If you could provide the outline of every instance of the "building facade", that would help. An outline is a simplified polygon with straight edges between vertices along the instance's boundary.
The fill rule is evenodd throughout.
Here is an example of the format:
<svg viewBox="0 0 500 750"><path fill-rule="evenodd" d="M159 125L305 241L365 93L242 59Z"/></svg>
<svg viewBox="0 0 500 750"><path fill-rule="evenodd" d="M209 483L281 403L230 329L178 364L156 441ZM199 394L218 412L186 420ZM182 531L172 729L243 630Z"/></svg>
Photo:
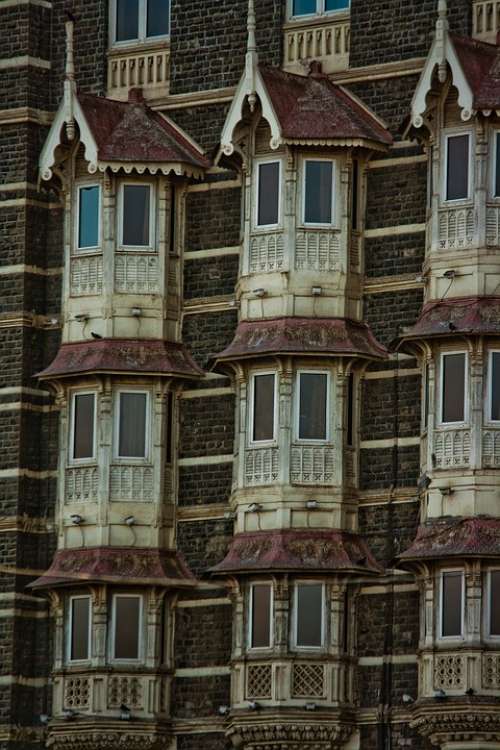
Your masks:
<svg viewBox="0 0 500 750"><path fill-rule="evenodd" d="M0 546L0 748L7 750L143 750L390 750L500 750L500 149L500 1L483 0L0 0L0 421L2 425Z"/></svg>

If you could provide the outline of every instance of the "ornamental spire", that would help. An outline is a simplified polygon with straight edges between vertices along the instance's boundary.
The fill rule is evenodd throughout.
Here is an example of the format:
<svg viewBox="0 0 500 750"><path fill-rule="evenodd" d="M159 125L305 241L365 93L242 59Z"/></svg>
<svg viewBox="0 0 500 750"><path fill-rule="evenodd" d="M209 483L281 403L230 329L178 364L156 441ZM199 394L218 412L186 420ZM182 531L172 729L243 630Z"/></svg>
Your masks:
<svg viewBox="0 0 500 750"><path fill-rule="evenodd" d="M257 101L256 92L256 73L258 65L258 58L256 38L256 20L254 0L248 0L247 33L246 74L247 95L251 111L253 112Z"/></svg>
<svg viewBox="0 0 500 750"><path fill-rule="evenodd" d="M75 124L73 102L73 97L76 93L76 87L74 57L74 18L72 14L67 12L67 20L65 24L66 34L66 59L64 89L65 116L67 136L70 141L74 140L75 134Z"/></svg>
<svg viewBox="0 0 500 750"><path fill-rule="evenodd" d="M447 0L438 0L438 16L436 24L436 40L439 46L438 78L441 83L445 83L447 72L447 66L445 44L445 40L449 30Z"/></svg>

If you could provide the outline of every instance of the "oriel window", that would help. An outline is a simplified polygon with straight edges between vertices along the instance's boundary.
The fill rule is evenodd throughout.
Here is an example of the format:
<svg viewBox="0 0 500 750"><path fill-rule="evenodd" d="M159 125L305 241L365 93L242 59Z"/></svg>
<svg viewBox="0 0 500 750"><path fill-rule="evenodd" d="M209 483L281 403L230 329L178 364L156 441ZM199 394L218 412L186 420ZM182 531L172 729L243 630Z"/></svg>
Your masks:
<svg viewBox="0 0 500 750"><path fill-rule="evenodd" d="M467 358L465 353L451 353L442 355L441 392L441 419L442 423L456 423L465 421L466 415L466 368Z"/></svg>
<svg viewBox="0 0 500 750"><path fill-rule="evenodd" d="M275 399L276 377L274 373L266 373L253 376L253 393L251 438L253 442L268 441L273 441L275 438Z"/></svg>
<svg viewBox="0 0 500 750"><path fill-rule="evenodd" d="M304 214L303 219L305 224L322 225L329 225L333 224L334 178L334 162L325 160L308 160L304 163Z"/></svg>
<svg viewBox="0 0 500 750"><path fill-rule="evenodd" d="M322 583L301 583L296 585L295 596L295 644L298 647L309 648L319 648L323 646L324 642L324 587Z"/></svg>
<svg viewBox="0 0 500 750"><path fill-rule="evenodd" d="M152 205L151 186L142 184L123 184L122 189L121 226L121 243L124 247L141 248L151 248L153 244L152 237Z"/></svg>
<svg viewBox="0 0 500 750"><path fill-rule="evenodd" d="M123 391L118 393L118 416L117 420L118 432L118 457L129 459L143 459L147 458L149 448L148 444L149 418L149 393L139 391Z"/></svg>
<svg viewBox="0 0 500 750"><path fill-rule="evenodd" d="M78 188L78 216L77 239L77 250L88 250L100 248L100 189L99 185L86 185Z"/></svg>
<svg viewBox="0 0 500 750"><path fill-rule="evenodd" d="M142 600L140 596L132 595L114 595L113 602L113 650L112 655L115 660L138 660L141 656L140 651L142 607Z"/></svg>
<svg viewBox="0 0 500 750"><path fill-rule="evenodd" d="M279 161L274 161L270 162L262 162L258 164L257 207L256 225L260 227L275 226L279 224L280 220L280 183L281 165Z"/></svg>
<svg viewBox="0 0 500 750"><path fill-rule="evenodd" d="M114 42L125 42L140 41L151 38L168 36L170 32L170 0L113 0L112 9L114 13Z"/></svg>
<svg viewBox="0 0 500 750"><path fill-rule="evenodd" d="M76 461L79 460L89 460L95 458L95 431L96 393L77 393L73 395L72 405L71 458Z"/></svg>
<svg viewBox="0 0 500 750"><path fill-rule="evenodd" d="M298 377L298 439L303 440L314 440L323 441L328 439L327 413L328 409L328 386L329 378L327 373L309 372L299 372Z"/></svg>
<svg viewBox="0 0 500 750"><path fill-rule="evenodd" d="M70 598L70 617L69 628L70 632L69 657L70 661L81 661L88 660L90 656L91 618L91 601L89 596L78 596Z"/></svg>
<svg viewBox="0 0 500 750"><path fill-rule="evenodd" d="M268 584L254 584L251 588L251 627L250 638L251 648L269 648L272 644L272 586Z"/></svg>
<svg viewBox="0 0 500 750"><path fill-rule="evenodd" d="M446 139L446 200L451 201L468 199L470 195L470 134L463 134L459 135L449 135Z"/></svg>
<svg viewBox="0 0 500 750"><path fill-rule="evenodd" d="M446 571L442 573L441 592L441 637L461 637L463 630L463 573L460 571Z"/></svg>

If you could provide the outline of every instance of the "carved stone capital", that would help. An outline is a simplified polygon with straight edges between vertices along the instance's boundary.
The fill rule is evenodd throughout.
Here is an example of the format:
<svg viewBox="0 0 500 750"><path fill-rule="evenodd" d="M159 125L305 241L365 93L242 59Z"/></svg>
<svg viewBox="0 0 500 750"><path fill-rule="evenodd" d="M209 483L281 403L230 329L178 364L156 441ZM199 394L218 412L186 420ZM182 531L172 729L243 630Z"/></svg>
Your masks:
<svg viewBox="0 0 500 750"><path fill-rule="evenodd" d="M434 745L441 747L450 743L466 742L472 740L484 742L500 742L500 713L497 705L492 703L490 699L471 699L466 702L448 699L444 701L437 701L433 699L432 704L423 703L415 706L413 719L409 724Z"/></svg>
<svg viewBox="0 0 500 750"><path fill-rule="evenodd" d="M257 719L251 722L235 720L227 733L234 747L246 750L274 750L278 747L282 750L331 750L345 744L353 732L353 725L342 720L336 721L326 720L324 716L308 720L288 718L276 716L265 721Z"/></svg>
<svg viewBox="0 0 500 750"><path fill-rule="evenodd" d="M124 722L110 721L76 721L51 723L47 743L47 747L57 750L115 750L122 747L128 750L168 750L171 746L172 738L169 724L161 725L153 725L134 721L132 726Z"/></svg>

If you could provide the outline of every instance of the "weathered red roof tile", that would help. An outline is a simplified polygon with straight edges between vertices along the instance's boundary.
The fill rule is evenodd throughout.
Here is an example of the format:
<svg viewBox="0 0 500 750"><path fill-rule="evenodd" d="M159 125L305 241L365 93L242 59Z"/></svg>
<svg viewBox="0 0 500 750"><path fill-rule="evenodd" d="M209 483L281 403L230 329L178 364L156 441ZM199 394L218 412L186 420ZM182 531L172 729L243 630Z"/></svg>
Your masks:
<svg viewBox="0 0 500 750"><path fill-rule="evenodd" d="M402 553L398 558L403 562L416 561L424 559L438 559L450 557L489 556L500 556L500 519L488 517L478 517L476 518L460 518L435 521L419 527L416 538L408 550Z"/></svg>
<svg viewBox="0 0 500 750"><path fill-rule="evenodd" d="M474 97L474 107L478 110L494 109L500 107L500 48L495 45L465 37L450 35L452 39L463 71Z"/></svg>

